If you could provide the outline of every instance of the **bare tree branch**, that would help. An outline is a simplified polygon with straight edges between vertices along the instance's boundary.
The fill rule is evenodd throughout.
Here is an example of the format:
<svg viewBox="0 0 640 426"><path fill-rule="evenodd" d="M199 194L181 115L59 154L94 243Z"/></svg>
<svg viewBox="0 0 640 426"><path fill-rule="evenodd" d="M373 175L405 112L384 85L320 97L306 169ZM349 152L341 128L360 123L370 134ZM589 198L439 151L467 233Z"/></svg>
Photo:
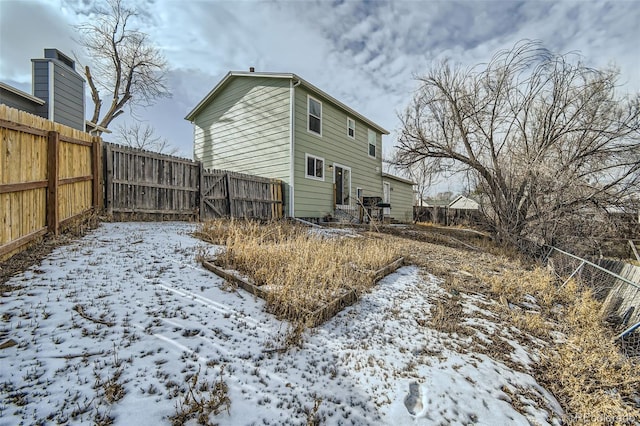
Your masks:
<svg viewBox="0 0 640 426"><path fill-rule="evenodd" d="M82 24L75 27L80 34L79 41L93 62L91 69L87 64L84 68L85 76L89 85L94 105L92 121L107 129L112 121L124 112L124 107L149 106L159 98L170 96L166 83L167 62L158 48L153 45L147 34L132 28L138 12L125 7L122 0L108 0L106 8L97 8L93 15L93 21ZM108 110L101 117L104 95L109 97Z"/></svg>
<svg viewBox="0 0 640 426"><path fill-rule="evenodd" d="M421 86L401 118L403 127L395 159L397 164L410 168L425 162L453 161L456 170L472 170L477 190L486 198L484 212L487 222L499 241L517 243L523 238L533 238L549 243L577 232L572 223L580 223L582 233L592 232L584 215L605 215L608 207L634 204L640 184L640 95L619 97L615 92L618 73L614 70L597 70L585 66L577 54L555 55L536 42L521 41L510 50L497 52L489 63L466 70L453 67L446 61L435 66L419 79Z"/></svg>
<svg viewBox="0 0 640 426"><path fill-rule="evenodd" d="M167 139L156 135L153 127L148 124L143 125L141 122L135 122L129 126L119 125L116 129L116 143L134 148L142 149L170 155L174 155L178 152L177 148L172 146Z"/></svg>

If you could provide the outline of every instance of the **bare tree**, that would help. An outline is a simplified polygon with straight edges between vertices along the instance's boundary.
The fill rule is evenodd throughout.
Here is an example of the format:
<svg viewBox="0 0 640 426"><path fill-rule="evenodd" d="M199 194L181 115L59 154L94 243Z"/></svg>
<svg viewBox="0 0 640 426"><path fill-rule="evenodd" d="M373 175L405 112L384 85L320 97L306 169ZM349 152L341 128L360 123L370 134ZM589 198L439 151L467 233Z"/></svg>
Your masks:
<svg viewBox="0 0 640 426"><path fill-rule="evenodd" d="M124 106L149 106L158 98L170 96L166 83L167 62L159 50L151 42L147 34L132 28L137 14L135 10L126 8L121 0L107 0L107 8L97 7L92 16L92 21L75 27L80 34L79 42L86 50L87 55L93 62L92 67L84 66L84 72L90 89L94 107L91 121L104 128L108 128L111 122L124 112ZM103 98L110 101L107 110L102 116Z"/></svg>
<svg viewBox="0 0 640 426"><path fill-rule="evenodd" d="M489 63L466 69L443 62L419 79L421 86L402 117L403 129L398 142L397 163L408 166L430 159L450 161L455 171L468 173L476 190L485 198L483 213L489 227L500 242L518 243L524 238L534 238L541 242L552 243L571 234L588 233L595 222L584 218L604 214L609 207L619 206L633 191L637 193L640 181L640 94L617 97L615 91L618 73L614 70L598 70L586 67L577 54L555 55L536 42L521 41L510 50L498 52Z"/></svg>
<svg viewBox="0 0 640 426"><path fill-rule="evenodd" d="M117 143L134 148L143 149L169 155L177 155L178 149L172 146L167 139L156 135L153 127L148 124L143 125L139 122L136 122L130 126L122 125L117 126L116 139Z"/></svg>

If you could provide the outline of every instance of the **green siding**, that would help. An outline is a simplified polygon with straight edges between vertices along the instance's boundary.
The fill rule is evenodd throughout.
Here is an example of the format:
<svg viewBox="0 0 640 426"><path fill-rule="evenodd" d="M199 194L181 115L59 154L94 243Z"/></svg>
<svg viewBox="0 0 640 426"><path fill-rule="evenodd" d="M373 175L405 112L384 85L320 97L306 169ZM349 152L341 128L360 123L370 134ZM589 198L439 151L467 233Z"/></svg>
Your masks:
<svg viewBox="0 0 640 426"><path fill-rule="evenodd" d="M390 185L390 202L391 206L390 217L402 222L411 222L413 219L413 209L414 199L413 186L410 184L386 177L382 177L383 182L388 182Z"/></svg>
<svg viewBox="0 0 640 426"><path fill-rule="evenodd" d="M381 158L382 141L381 134L373 129L376 134L376 158L368 157L368 148L367 131L370 127L320 96L311 93L299 86L295 90L295 182L295 217L321 217L333 212L333 171L329 171L329 165L337 164L351 168L351 205L355 207L356 188L362 188L365 196L377 196L382 197ZM307 131L307 98L308 94L322 102L322 137ZM305 153L324 159L324 182L305 178ZM347 116L356 121L355 140L347 135Z"/></svg>
<svg viewBox="0 0 640 426"><path fill-rule="evenodd" d="M229 170L261 176L280 179L290 184L290 80L282 79L251 77L241 77L231 79L210 103L198 113L194 120L194 158L198 161L202 161L205 168L211 168Z"/></svg>

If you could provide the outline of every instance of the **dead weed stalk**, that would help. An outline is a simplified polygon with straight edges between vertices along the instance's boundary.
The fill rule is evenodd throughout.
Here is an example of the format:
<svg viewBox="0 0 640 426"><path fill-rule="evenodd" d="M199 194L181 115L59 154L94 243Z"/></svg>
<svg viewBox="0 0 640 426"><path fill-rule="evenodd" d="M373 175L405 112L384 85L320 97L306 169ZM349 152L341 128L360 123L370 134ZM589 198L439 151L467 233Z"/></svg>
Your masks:
<svg viewBox="0 0 640 426"><path fill-rule="evenodd" d="M189 420L196 419L197 423L201 425L207 425L211 424L210 419L211 414L215 416L219 414L224 410L229 412L231 402L228 396L228 387L223 378L224 365L220 370L219 378L211 384L207 382L199 382L200 370L187 380L187 390L184 395L184 398L176 403L176 413L170 417L172 425L179 426L186 424Z"/></svg>

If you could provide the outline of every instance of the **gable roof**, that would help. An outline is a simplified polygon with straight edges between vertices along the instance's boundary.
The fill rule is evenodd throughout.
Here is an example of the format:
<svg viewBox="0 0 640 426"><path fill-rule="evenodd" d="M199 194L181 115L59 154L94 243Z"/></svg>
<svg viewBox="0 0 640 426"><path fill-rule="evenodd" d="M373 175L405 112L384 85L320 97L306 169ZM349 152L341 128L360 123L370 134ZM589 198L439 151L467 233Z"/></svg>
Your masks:
<svg viewBox="0 0 640 426"><path fill-rule="evenodd" d="M192 111L188 113L185 119L192 122L197 114L213 100L213 99L231 79L238 77L251 77L274 78L294 80L298 82L308 90L328 100L353 116L356 117L381 133L386 135L390 134L387 130L370 120L315 86L293 73L254 72L230 71L225 76L195 107Z"/></svg>
<svg viewBox="0 0 640 426"><path fill-rule="evenodd" d="M479 203L473 199L469 197L463 195L459 195L450 202L449 207L453 209L470 210L475 210L479 209Z"/></svg>
<svg viewBox="0 0 640 426"><path fill-rule="evenodd" d="M450 203L450 200L440 200L428 198L424 198L426 199L421 200L421 206L426 207L448 207Z"/></svg>

